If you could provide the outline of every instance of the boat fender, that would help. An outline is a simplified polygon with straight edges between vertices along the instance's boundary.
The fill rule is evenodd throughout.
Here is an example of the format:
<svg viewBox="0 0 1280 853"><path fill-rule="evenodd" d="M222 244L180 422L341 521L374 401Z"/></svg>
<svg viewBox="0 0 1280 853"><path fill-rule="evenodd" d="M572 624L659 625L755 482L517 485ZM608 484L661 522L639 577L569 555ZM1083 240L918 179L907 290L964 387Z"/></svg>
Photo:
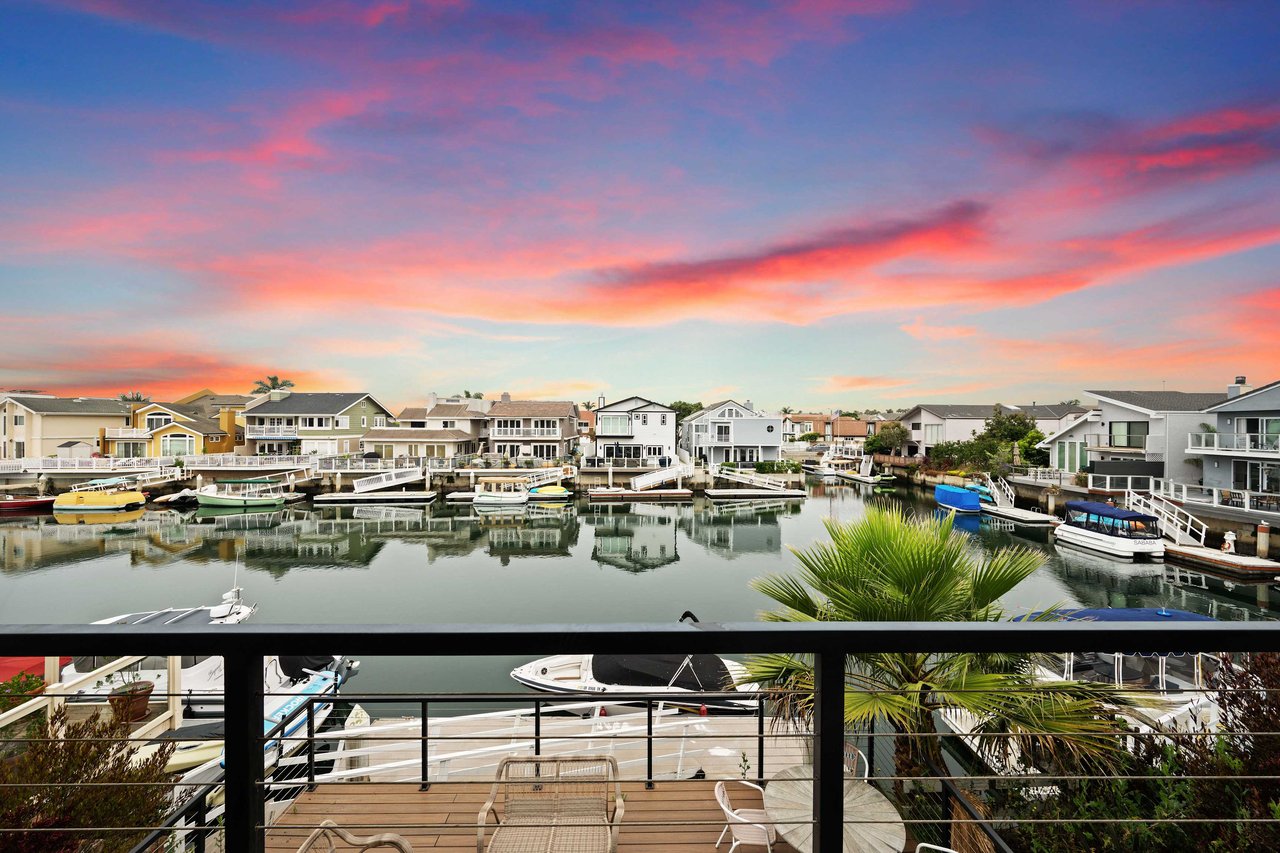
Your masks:
<svg viewBox="0 0 1280 853"><path fill-rule="evenodd" d="M703 717L708 716L708 710L707 706L704 702L699 708L698 715Z"/></svg>

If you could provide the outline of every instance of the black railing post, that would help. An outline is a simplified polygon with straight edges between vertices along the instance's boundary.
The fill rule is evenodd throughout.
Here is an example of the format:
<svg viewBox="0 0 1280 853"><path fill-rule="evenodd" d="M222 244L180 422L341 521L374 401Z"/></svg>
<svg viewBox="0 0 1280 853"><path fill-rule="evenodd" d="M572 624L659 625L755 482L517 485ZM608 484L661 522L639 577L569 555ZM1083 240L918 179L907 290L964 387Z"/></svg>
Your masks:
<svg viewBox="0 0 1280 853"><path fill-rule="evenodd" d="M645 788L651 791L654 787L653 728L653 700L646 700L646 781Z"/></svg>
<svg viewBox="0 0 1280 853"><path fill-rule="evenodd" d="M225 741L224 752L225 774L225 849L250 853L263 853L265 849L265 806L262 785L264 776L262 712L264 704L263 659L260 653L236 651L225 655Z"/></svg>
<svg viewBox="0 0 1280 853"><path fill-rule="evenodd" d="M765 781L765 696L762 689L758 695L757 732L757 782L763 788Z"/></svg>
<svg viewBox="0 0 1280 853"><path fill-rule="evenodd" d="M208 824L207 789L202 789L196 800L194 816L196 824L202 828L194 834L194 853L205 853L207 832L205 828Z"/></svg>
<svg viewBox="0 0 1280 853"><path fill-rule="evenodd" d="M421 773L420 790L425 791L430 788L429 773L429 702L424 700L420 703L421 729L420 736L421 740L420 751Z"/></svg>
<svg viewBox="0 0 1280 853"><path fill-rule="evenodd" d="M815 709L813 731L814 738L813 853L843 853L844 792L843 777L844 701L845 678L844 655L826 651L814 655Z"/></svg>
<svg viewBox="0 0 1280 853"><path fill-rule="evenodd" d="M307 768L309 789L314 789L315 785L316 768L315 753L316 748L315 737L315 696L307 698L307 740L308 755ZM280 754L284 756L284 742L282 738Z"/></svg>

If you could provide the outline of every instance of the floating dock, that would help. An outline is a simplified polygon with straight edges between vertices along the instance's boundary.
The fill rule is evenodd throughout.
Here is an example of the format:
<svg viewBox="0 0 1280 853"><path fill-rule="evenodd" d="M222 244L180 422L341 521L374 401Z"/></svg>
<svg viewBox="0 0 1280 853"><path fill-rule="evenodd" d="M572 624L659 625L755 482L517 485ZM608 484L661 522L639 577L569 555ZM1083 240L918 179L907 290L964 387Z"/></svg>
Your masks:
<svg viewBox="0 0 1280 853"><path fill-rule="evenodd" d="M424 504L432 502L438 494L433 491L409 491L377 491L361 493L343 492L316 495L311 499L315 505L369 505L392 504Z"/></svg>
<svg viewBox="0 0 1280 853"><path fill-rule="evenodd" d="M693 495L692 491L687 489L653 489L641 490L596 488L588 491L589 501L593 503L632 502L687 502L692 501Z"/></svg>
<svg viewBox="0 0 1280 853"><path fill-rule="evenodd" d="M706 496L713 501L720 500L747 500L787 498L807 498L807 491L800 489L777 489L755 488L727 489L709 488L705 491Z"/></svg>
<svg viewBox="0 0 1280 853"><path fill-rule="evenodd" d="M1053 515L1037 511L1007 506L999 506L987 503L983 503L980 511L984 514L1010 521L1016 524L1031 526L1049 526L1058 524L1061 520Z"/></svg>
<svg viewBox="0 0 1280 853"><path fill-rule="evenodd" d="M1264 574L1270 578L1280 578L1280 562L1254 556L1227 553L1204 546L1166 543L1165 560L1200 568L1206 568L1221 573L1228 573L1238 576L1256 578Z"/></svg>

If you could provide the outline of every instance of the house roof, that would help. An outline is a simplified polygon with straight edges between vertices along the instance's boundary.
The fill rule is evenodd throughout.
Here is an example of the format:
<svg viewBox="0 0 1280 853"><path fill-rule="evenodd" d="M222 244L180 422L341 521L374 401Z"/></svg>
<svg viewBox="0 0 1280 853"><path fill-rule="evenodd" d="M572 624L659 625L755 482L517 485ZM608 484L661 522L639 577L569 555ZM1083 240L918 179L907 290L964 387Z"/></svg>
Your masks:
<svg viewBox="0 0 1280 853"><path fill-rule="evenodd" d="M1056 432L1048 436L1036 445L1039 449L1048 449L1056 440L1077 428L1080 424L1088 422L1090 416L1096 412L1101 412L1097 409L1088 409L1081 413L1066 424Z"/></svg>
<svg viewBox="0 0 1280 853"><path fill-rule="evenodd" d="M132 404L115 398L64 398L37 396L24 396L16 395L9 398L15 403L33 412L45 415L127 415L132 411Z"/></svg>
<svg viewBox="0 0 1280 853"><path fill-rule="evenodd" d="M643 397L633 396L606 405L602 407L598 407L596 411L615 412L628 412L643 409L659 409L665 412L675 412L671 408Z"/></svg>
<svg viewBox="0 0 1280 853"><path fill-rule="evenodd" d="M998 404L936 404L931 403L919 405L900 414L897 419L904 417L915 409L926 411L945 419L955 418L960 419L988 419L997 407L1009 414L1020 412L1034 419L1060 419L1069 415L1086 411L1083 407L1076 405L1024 405Z"/></svg>
<svg viewBox="0 0 1280 853"><path fill-rule="evenodd" d="M748 412L752 412L755 417L760 415L737 401L730 399L725 399L709 405L693 413L684 419L685 424L686 423L699 419L712 413L726 405L732 404L738 408Z"/></svg>
<svg viewBox="0 0 1280 853"><path fill-rule="evenodd" d="M1280 385L1280 379L1234 397L1223 399L1213 406L1209 407L1209 410L1215 410L1224 409L1233 404L1246 400L1254 395L1271 390Z"/></svg>
<svg viewBox="0 0 1280 853"><path fill-rule="evenodd" d="M1085 393L1098 399L1103 399L1149 412L1199 412L1226 401L1226 395L1221 392L1138 391L1128 390L1086 390Z"/></svg>
<svg viewBox="0 0 1280 853"><path fill-rule="evenodd" d="M423 407L410 407L403 409L397 417L398 421L408 421L425 420L429 418L466 418L483 419L487 416L484 412L473 409L464 404L440 403L430 409Z"/></svg>
<svg viewBox="0 0 1280 853"><path fill-rule="evenodd" d="M578 405L571 401L534 401L512 400L510 401L496 401L487 414L487 418L541 417L554 418L570 418L576 421L578 417Z"/></svg>
<svg viewBox="0 0 1280 853"><path fill-rule="evenodd" d="M268 399L256 404L247 412L256 416L264 414L273 415L285 414L290 415L337 415L363 399L368 398L381 408L385 409L367 393L357 392L330 393L324 392L299 392L291 393L279 400Z"/></svg>
<svg viewBox="0 0 1280 853"><path fill-rule="evenodd" d="M82 445L87 446L92 446L86 442L79 440L70 440L57 445L58 448L68 448Z"/></svg>
<svg viewBox="0 0 1280 853"><path fill-rule="evenodd" d="M832 432L833 437L865 437L868 433L868 422L850 417L840 417L831 421L833 427Z"/></svg>
<svg viewBox="0 0 1280 853"><path fill-rule="evenodd" d="M200 406L193 404L161 403L153 403L141 408L152 406L167 410L186 419L181 421L173 421L176 426L183 427L204 435L213 435L224 434L226 431L218 421L207 416Z"/></svg>
<svg viewBox="0 0 1280 853"><path fill-rule="evenodd" d="M462 430L450 429L437 429L390 427L371 429L362 436L362 440L367 441L443 441L450 442L476 440L475 436Z"/></svg>

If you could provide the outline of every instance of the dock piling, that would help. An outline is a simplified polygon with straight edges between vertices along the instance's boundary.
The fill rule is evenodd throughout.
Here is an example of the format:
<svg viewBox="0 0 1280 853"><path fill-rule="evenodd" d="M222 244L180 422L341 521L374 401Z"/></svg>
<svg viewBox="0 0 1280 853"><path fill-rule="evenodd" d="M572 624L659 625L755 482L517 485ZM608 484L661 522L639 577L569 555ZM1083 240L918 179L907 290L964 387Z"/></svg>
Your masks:
<svg viewBox="0 0 1280 853"><path fill-rule="evenodd" d="M1270 546L1270 526L1268 522L1264 521L1258 524L1257 529L1257 556L1264 559L1269 558Z"/></svg>

